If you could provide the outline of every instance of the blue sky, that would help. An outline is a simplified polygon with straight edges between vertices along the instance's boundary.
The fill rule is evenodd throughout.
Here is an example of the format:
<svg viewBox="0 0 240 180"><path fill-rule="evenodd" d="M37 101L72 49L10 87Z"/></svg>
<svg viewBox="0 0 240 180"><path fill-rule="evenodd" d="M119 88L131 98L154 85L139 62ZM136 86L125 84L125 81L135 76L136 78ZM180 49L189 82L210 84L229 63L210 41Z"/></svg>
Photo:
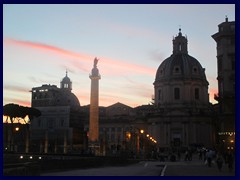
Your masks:
<svg viewBox="0 0 240 180"><path fill-rule="evenodd" d="M90 103L90 81L89 77L95 56L99 58L98 67L102 78L100 82L100 105L107 106L117 102L123 103L132 107L150 103L154 90L153 84L156 71L161 62L172 54L172 38L178 34L179 27L181 27L183 35L187 35L188 41L188 53L197 59L206 70L206 74L209 85L210 102L216 103L213 99L213 94L217 92L217 76L216 43L210 36L218 31L218 25L224 21L227 14L229 21L235 21L235 4L229 4L193 4L189 5L185 4L155 4L151 5L143 4L112 5L102 4L97 5L79 4L48 5L6 4L3 7L3 104L14 103L30 106L31 100L30 88L40 86L44 84L54 84L59 87L60 82L65 75L66 68L69 71L68 75L73 83L73 92L78 98L82 106Z"/></svg>

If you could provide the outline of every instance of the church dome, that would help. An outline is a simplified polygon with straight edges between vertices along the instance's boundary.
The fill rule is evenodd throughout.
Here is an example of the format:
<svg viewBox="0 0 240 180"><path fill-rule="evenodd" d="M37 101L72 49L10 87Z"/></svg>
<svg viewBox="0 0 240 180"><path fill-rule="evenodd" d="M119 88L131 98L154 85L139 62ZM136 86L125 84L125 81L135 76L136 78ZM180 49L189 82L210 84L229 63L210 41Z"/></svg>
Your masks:
<svg viewBox="0 0 240 180"><path fill-rule="evenodd" d="M178 53L180 54L173 54L168 58L163 61L160 65L157 71L155 79L155 82L160 81L168 81L176 79L186 80L189 79L202 80L206 82L207 83L206 77L205 74L205 70L198 61L198 60L191 56L187 54L182 53L184 54Z"/></svg>
<svg viewBox="0 0 240 180"><path fill-rule="evenodd" d="M57 96L55 99L55 105L60 106L70 106L72 108L76 108L80 107L80 103L78 99L72 92L66 91L61 91Z"/></svg>
<svg viewBox="0 0 240 180"><path fill-rule="evenodd" d="M155 98L155 103L158 107L163 108L170 108L170 107L174 109L179 108L184 108L198 106L206 106L209 104L208 85L209 85L205 74L205 68L202 67L198 60L188 54L188 49L187 47L188 41L186 37L182 36L181 29L179 29L178 36L174 37L173 42L173 51L172 55L163 61L160 65L157 70L155 79L154 84Z"/></svg>
<svg viewBox="0 0 240 180"><path fill-rule="evenodd" d="M182 80L187 79L197 79L205 81L207 83L206 77L205 74L205 70L198 61L198 60L188 54L187 45L188 42L186 37L182 36L181 29L179 29L179 33L178 36L173 39L173 54L162 62L159 67L156 74L155 81L155 82L160 81L169 81L177 78Z"/></svg>

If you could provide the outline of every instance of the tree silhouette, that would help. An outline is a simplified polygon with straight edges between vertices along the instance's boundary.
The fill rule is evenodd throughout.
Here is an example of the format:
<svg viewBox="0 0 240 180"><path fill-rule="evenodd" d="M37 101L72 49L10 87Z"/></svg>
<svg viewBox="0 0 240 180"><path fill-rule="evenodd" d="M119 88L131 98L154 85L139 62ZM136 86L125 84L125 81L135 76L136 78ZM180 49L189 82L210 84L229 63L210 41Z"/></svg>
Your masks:
<svg viewBox="0 0 240 180"><path fill-rule="evenodd" d="M9 117L10 119L11 125L11 129L10 142L7 142L11 144L9 145L8 143L8 147L10 147L10 151L13 151L13 138L14 128L13 124L16 117L19 117L19 105L11 103L12 104L7 104L3 106L3 115Z"/></svg>
<svg viewBox="0 0 240 180"><path fill-rule="evenodd" d="M38 110L38 109L30 107L26 107L20 106L17 104L10 103L3 106L3 115L6 116L7 116L7 121L9 117L10 118L11 126L10 146L10 150L13 151L13 140L14 128L13 124L17 117L23 119L26 125L26 145L25 152L28 153L29 149L29 142L30 130L29 126L34 117L38 117L41 116L41 111ZM28 118L26 121L26 117L28 116Z"/></svg>

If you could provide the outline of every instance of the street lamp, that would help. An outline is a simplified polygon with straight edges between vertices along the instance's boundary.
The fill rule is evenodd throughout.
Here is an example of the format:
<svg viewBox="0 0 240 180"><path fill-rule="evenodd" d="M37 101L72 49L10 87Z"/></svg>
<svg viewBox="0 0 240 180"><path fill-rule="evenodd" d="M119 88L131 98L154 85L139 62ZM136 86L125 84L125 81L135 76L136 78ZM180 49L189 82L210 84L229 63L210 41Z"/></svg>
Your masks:
<svg viewBox="0 0 240 180"><path fill-rule="evenodd" d="M16 132L19 131L19 127L16 127L15 130Z"/></svg>
<svg viewBox="0 0 240 180"><path fill-rule="evenodd" d="M141 129L140 132L142 135L144 132L144 130Z"/></svg>

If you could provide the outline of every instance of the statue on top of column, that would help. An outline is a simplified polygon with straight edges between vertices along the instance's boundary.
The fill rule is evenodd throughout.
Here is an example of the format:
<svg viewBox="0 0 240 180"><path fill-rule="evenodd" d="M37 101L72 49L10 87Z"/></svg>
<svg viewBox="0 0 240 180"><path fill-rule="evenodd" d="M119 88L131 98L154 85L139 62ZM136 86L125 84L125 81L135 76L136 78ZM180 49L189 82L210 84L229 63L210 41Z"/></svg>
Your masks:
<svg viewBox="0 0 240 180"><path fill-rule="evenodd" d="M95 57L94 62L94 68L98 67L97 66L98 60L100 60L96 58L98 57Z"/></svg>

